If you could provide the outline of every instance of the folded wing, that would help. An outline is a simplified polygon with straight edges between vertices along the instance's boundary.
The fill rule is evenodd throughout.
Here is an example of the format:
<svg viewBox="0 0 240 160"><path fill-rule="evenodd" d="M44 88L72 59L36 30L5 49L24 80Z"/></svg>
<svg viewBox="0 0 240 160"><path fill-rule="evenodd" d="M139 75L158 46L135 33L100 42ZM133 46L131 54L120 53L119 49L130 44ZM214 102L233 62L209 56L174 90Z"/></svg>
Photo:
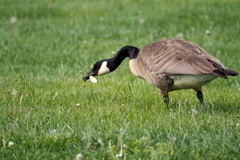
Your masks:
<svg viewBox="0 0 240 160"><path fill-rule="evenodd" d="M146 70L152 74L160 74L173 75L190 74L194 75L207 74L211 74L223 78L228 78L222 72L227 68L219 61L213 57L197 45L191 42L179 39L170 39L166 41L158 41L150 44L146 46L141 50L139 54L138 59L141 63L145 65Z"/></svg>

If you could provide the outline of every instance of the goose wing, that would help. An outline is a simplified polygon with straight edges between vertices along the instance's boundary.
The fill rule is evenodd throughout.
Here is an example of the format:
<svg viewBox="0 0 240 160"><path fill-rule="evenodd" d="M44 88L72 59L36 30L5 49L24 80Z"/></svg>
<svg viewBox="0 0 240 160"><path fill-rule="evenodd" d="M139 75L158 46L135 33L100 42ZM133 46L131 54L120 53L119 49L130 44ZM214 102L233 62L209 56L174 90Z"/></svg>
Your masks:
<svg viewBox="0 0 240 160"><path fill-rule="evenodd" d="M197 45L191 42L179 39L170 39L168 40L158 41L150 44L146 46L141 49L138 57L139 61L143 64L147 71L153 74L162 74L164 73L168 75L191 74L195 75L204 74L212 74L216 70L220 70L227 69L217 59L213 57Z"/></svg>

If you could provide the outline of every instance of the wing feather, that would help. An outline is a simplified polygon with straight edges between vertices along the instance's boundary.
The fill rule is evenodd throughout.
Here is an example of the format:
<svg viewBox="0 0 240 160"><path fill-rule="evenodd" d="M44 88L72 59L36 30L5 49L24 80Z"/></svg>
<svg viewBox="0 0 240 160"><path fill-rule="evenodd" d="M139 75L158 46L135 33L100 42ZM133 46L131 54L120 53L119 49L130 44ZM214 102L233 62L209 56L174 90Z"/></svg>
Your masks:
<svg viewBox="0 0 240 160"><path fill-rule="evenodd" d="M212 62L217 63L221 68L225 69L225 66L221 64L218 60L210 55L205 51L197 45L191 42L179 39L168 39L170 40L157 41L146 46L141 49L138 58L139 63L143 65L146 70L152 74L165 74L169 75L182 74L192 74L196 75L203 74L209 74L218 68L215 67Z"/></svg>

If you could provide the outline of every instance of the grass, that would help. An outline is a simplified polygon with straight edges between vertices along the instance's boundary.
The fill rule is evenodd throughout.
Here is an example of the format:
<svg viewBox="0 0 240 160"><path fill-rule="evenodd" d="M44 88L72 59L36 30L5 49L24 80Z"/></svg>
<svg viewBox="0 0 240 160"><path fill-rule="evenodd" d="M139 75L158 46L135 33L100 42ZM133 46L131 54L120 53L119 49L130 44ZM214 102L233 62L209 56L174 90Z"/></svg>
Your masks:
<svg viewBox="0 0 240 160"><path fill-rule="evenodd" d="M99 82L95 84L81 80L82 76L89 71L91 65L98 60L109 57L124 45L132 45L140 48L153 41L171 38L181 38L195 42L221 61L230 69L240 72L239 52L240 48L240 23L239 8L240 2L236 0L224 0L198 1L190 0L152 1L135 0L109 1L49 0L14 0L8 1L0 0L0 87L1 91L0 102L0 128L1 132L0 159L76 159L76 154L82 154L83 159L240 159L240 110L239 77L231 77L227 80L217 79L204 87L204 93L207 111L205 115L202 111L194 91L186 90L171 92L170 107L166 108L157 90L146 82L134 77L129 70L127 60L115 72L97 78ZM17 17L17 22L11 21L11 17Z"/></svg>

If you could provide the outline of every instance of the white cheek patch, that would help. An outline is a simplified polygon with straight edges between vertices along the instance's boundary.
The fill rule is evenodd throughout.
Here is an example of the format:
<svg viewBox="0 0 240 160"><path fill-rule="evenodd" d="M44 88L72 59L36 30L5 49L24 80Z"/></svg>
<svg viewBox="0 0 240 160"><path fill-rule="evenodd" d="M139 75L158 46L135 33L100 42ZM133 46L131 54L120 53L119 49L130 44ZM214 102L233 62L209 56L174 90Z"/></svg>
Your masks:
<svg viewBox="0 0 240 160"><path fill-rule="evenodd" d="M96 83L97 81L97 79L95 77L91 76L89 76L89 78L92 83Z"/></svg>
<svg viewBox="0 0 240 160"><path fill-rule="evenodd" d="M109 68L107 66L107 61L104 61L101 66L101 67L98 72L98 75L102 75L110 72Z"/></svg>

